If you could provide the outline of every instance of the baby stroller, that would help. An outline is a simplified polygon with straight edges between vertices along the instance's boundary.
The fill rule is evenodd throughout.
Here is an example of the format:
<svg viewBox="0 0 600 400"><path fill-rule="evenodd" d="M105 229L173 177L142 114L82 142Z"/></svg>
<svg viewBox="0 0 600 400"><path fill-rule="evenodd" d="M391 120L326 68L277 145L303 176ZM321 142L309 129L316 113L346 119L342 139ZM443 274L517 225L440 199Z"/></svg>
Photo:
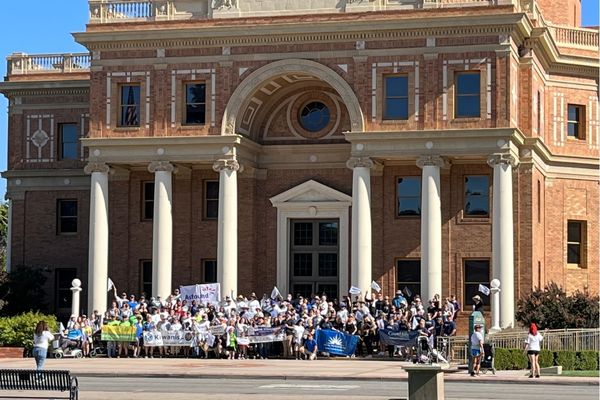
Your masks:
<svg viewBox="0 0 600 400"><path fill-rule="evenodd" d="M484 353L481 359L480 364L480 369L482 373L486 374L490 369L494 375L496 371L494 365L494 354L495 352L493 344L489 343L484 343L483 348L484 346Z"/></svg>
<svg viewBox="0 0 600 400"><path fill-rule="evenodd" d="M431 364L434 360L432 349L429 342L429 337L425 336L418 336L416 340L416 360L413 360L414 363Z"/></svg>

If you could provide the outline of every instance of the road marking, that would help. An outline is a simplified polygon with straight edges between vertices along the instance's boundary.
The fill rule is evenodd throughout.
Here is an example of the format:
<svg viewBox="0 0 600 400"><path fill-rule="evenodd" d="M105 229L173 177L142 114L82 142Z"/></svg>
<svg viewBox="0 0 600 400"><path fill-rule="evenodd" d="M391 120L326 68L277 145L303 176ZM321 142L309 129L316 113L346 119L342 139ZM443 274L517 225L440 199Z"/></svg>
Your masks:
<svg viewBox="0 0 600 400"><path fill-rule="evenodd" d="M360 386L356 385L330 385L308 384L273 384L269 385L263 385L258 388L265 389L297 389L304 390L327 391L345 391L360 388Z"/></svg>

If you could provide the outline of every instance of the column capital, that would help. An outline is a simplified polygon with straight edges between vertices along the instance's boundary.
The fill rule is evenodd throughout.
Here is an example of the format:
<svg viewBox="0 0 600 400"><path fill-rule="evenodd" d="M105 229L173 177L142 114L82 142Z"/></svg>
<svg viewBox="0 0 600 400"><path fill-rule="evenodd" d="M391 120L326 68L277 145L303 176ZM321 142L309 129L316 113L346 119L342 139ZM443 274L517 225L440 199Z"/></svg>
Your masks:
<svg viewBox="0 0 600 400"><path fill-rule="evenodd" d="M241 173L242 167L237 160L233 159L217 159L213 164L213 169L215 172L219 172L227 169L233 171L240 171Z"/></svg>
<svg viewBox="0 0 600 400"><path fill-rule="evenodd" d="M427 166L435 166L440 168L449 166L449 162L445 158L438 155L424 155L417 158L416 165L420 168Z"/></svg>
<svg viewBox="0 0 600 400"><path fill-rule="evenodd" d="M154 173L158 171L171 172L176 172L177 168L171 163L167 161L152 161L148 166L148 171L152 173Z"/></svg>
<svg viewBox="0 0 600 400"><path fill-rule="evenodd" d="M374 162L372 161L370 157L351 157L347 162L346 164L347 168L352 169L359 167L369 168L369 169L373 167L374 166Z"/></svg>
<svg viewBox="0 0 600 400"><path fill-rule="evenodd" d="M84 168L84 172L87 174L91 174L95 172L108 173L110 172L110 168L106 163L102 162L89 162Z"/></svg>
<svg viewBox="0 0 600 400"><path fill-rule="evenodd" d="M495 165L502 164L510 164L514 169L519 165L518 161L513 155L509 154L502 153L493 154L487 157L487 161L488 165L493 168Z"/></svg>

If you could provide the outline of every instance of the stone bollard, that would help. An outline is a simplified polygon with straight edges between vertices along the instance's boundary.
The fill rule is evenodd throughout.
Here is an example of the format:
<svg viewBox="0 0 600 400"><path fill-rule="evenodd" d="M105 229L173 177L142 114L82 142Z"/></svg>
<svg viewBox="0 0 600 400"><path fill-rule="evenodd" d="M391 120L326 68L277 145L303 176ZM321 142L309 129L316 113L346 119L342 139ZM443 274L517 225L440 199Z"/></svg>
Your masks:
<svg viewBox="0 0 600 400"><path fill-rule="evenodd" d="M404 368L408 373L408 400L444 400L445 396L444 391L444 373L441 366L437 365L416 365Z"/></svg>
<svg viewBox="0 0 600 400"><path fill-rule="evenodd" d="M72 292L72 310L71 314L77 317L79 316L80 304L80 292L82 291L81 286L81 282L79 279L75 278L72 282L72 286L70 289Z"/></svg>

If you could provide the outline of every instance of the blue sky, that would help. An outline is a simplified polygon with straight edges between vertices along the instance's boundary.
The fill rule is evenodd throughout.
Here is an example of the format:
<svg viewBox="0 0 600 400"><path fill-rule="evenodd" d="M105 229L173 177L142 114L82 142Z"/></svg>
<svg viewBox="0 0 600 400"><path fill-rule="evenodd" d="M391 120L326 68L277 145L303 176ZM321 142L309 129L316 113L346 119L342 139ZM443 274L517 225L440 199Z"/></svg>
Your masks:
<svg viewBox="0 0 600 400"><path fill-rule="evenodd" d="M55 53L84 52L85 48L74 42L70 32L84 31L88 16L88 3L84 0L54 0L50 1L28 0L2 2L2 9L3 21L0 25L0 67L0 76L4 77L6 73L6 66L5 57L14 52L23 52L31 54L40 53ZM7 100L0 94L0 171L6 170L7 150ZM599 26L599 0L582 0L582 25L587 26ZM0 179L0 200L4 197L6 184L4 179Z"/></svg>

